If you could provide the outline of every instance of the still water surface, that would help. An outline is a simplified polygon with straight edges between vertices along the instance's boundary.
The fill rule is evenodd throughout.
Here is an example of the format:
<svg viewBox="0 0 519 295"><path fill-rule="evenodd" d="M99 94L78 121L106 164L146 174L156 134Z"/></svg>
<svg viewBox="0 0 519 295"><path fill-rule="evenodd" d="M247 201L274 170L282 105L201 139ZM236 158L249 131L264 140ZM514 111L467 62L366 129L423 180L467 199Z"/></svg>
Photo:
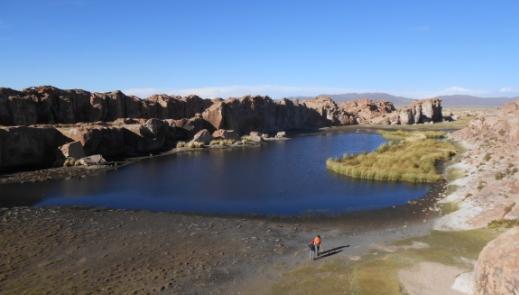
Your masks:
<svg viewBox="0 0 519 295"><path fill-rule="evenodd" d="M75 205L101 207L201 213L232 214L289 215L314 214L333 214L386 207L402 204L425 195L429 187L425 185L395 184L354 180L334 174L326 170L325 161L328 157L373 150L385 141L378 135L370 132L349 131L345 132L327 132L295 137L288 141L271 143L258 148L242 148L230 150L215 150L183 153L141 161L113 172L82 179L66 180L47 183L0 186L0 206L30 205L37 206Z"/></svg>

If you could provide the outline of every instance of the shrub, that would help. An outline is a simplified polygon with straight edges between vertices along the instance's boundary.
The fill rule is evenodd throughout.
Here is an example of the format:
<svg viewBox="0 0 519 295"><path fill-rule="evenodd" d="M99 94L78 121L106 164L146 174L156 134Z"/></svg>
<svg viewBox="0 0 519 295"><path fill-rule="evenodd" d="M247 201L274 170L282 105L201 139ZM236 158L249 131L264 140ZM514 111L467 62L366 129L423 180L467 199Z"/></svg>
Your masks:
<svg viewBox="0 0 519 295"><path fill-rule="evenodd" d="M495 179L498 180L500 180L504 178L505 176L505 174L501 172L497 172L495 175Z"/></svg>

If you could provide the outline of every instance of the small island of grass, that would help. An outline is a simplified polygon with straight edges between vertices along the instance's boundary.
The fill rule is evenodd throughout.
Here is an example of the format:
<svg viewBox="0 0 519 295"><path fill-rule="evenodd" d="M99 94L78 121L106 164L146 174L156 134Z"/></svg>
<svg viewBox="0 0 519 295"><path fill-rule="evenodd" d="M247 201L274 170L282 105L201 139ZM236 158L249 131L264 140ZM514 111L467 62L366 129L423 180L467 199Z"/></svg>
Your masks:
<svg viewBox="0 0 519 295"><path fill-rule="evenodd" d="M412 131L379 131L385 138L390 140L390 142L382 145L377 149L370 153L364 153L353 155L345 155L341 158L331 158L326 161L326 165L328 169L334 172L354 178L369 180L398 182L399 181L417 183L429 183L439 181L442 177L438 170L438 163L448 160L457 153L454 145L444 139L445 133L437 131L416 132Z"/></svg>

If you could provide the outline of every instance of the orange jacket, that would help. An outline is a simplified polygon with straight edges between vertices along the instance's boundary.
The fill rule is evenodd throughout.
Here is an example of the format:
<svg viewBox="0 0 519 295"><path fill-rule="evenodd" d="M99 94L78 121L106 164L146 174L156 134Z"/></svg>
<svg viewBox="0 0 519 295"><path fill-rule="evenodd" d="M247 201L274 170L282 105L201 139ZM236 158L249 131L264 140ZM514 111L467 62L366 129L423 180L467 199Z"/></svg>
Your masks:
<svg viewBox="0 0 519 295"><path fill-rule="evenodd" d="M321 243L321 238L316 236L312 241L312 244L315 245L320 245Z"/></svg>

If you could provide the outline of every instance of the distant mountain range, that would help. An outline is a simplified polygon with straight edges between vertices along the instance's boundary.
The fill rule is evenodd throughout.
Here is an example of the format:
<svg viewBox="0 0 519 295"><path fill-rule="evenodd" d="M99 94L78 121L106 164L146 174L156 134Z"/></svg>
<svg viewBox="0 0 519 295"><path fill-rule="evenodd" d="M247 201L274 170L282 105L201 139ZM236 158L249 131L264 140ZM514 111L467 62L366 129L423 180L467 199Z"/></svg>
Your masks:
<svg viewBox="0 0 519 295"><path fill-rule="evenodd" d="M445 107L498 107L509 101L519 100L519 97L480 97L468 95L446 95L442 96L438 96L443 99L442 105ZM386 100L392 102L397 107L401 107L409 104L414 100L406 97L392 95L387 93L378 92L356 93L332 94L324 94L331 97L338 102L354 100L364 98ZM293 98L308 99L312 97L295 97Z"/></svg>

